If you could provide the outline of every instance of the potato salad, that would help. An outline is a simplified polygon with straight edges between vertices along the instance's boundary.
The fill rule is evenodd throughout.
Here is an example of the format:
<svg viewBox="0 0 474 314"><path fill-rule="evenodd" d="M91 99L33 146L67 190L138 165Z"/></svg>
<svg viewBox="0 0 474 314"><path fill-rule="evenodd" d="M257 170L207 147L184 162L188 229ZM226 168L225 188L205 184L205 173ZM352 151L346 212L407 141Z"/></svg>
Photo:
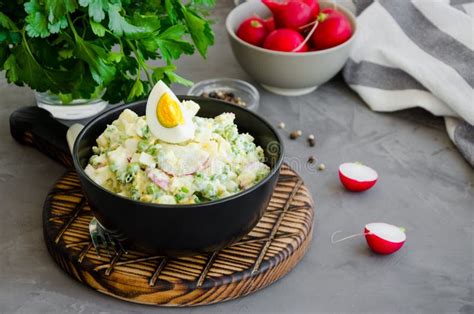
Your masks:
<svg viewBox="0 0 474 314"><path fill-rule="evenodd" d="M195 204L220 199L250 188L268 175L271 169L264 163L263 149L254 143L254 138L248 134L240 134L234 121L235 117L233 113L224 113L214 118L205 118L194 116L200 106L191 101L182 101L179 107L153 109L152 114L158 113L157 121L166 127L173 126L173 120L168 117L181 107L184 112L180 126L185 126L187 109L195 113L189 120L193 128L193 133L180 132L185 135L191 134L192 138L176 143L159 139L151 129L147 122L148 116L139 116L133 111L126 109L97 139L97 145L93 147L93 154L85 170L88 176L99 185L116 194L136 200L161 204ZM163 95L159 101L163 102Z"/></svg>

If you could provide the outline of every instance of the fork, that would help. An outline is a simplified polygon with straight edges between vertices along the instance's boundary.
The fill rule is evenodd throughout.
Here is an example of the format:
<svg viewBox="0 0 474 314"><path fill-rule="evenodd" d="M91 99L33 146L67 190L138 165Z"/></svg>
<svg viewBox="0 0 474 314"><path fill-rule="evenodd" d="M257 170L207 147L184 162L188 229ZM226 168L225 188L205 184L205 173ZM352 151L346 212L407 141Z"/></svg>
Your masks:
<svg viewBox="0 0 474 314"><path fill-rule="evenodd" d="M89 224L89 231L91 238L93 244L97 255L100 259L100 248L103 247L105 248L109 257L111 256L109 249L111 247L113 248L115 253L117 254L121 252L128 253L124 248L121 242L127 238L121 233L114 231L109 230L102 226L98 220L94 217Z"/></svg>

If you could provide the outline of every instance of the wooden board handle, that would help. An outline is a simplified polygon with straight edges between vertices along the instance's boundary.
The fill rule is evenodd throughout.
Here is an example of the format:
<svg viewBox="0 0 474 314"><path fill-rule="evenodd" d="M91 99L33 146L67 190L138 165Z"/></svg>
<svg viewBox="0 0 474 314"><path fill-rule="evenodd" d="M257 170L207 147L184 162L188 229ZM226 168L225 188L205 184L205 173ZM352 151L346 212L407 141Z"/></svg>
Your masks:
<svg viewBox="0 0 474 314"><path fill-rule="evenodd" d="M69 168L73 167L72 159L66 139L66 135L68 127L58 121L47 111L38 107L25 107L17 110L10 115L10 131L13 138L23 144L31 145L51 158Z"/></svg>

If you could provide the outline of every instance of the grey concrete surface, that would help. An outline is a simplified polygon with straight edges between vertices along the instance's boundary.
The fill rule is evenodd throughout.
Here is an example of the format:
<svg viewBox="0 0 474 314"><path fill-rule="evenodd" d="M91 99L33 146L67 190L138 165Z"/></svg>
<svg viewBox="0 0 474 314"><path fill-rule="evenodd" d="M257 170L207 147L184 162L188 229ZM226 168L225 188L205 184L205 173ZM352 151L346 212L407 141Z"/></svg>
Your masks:
<svg viewBox="0 0 474 314"><path fill-rule="evenodd" d="M35 104L31 90L0 83L0 313L7 313L222 313L474 313L473 256L473 214L474 208L473 171L448 140L442 120L422 111L414 110L390 114L372 113L339 77L307 96L287 98L270 94L260 89L262 98L260 112L274 124L284 120L289 130L297 129L316 135L317 145L310 149L302 139L295 141L286 140L288 161L300 160L302 165L311 153L328 167L324 172L311 171L302 166L298 169L315 198L316 214L314 238L309 252L298 266L284 278L263 290L247 297L221 304L197 308L167 309L131 304L102 295L85 287L71 279L58 268L48 254L42 239L41 210L47 192L57 178L64 172L64 168L35 150L18 144L9 136L8 117L18 107ZM233 77L251 80L240 68L232 56L221 21L231 7L231 1L220 1L216 10L217 43L210 51L207 62L203 62L196 56L183 59L179 67L180 73L196 81L214 77ZM331 245L330 235L340 229L345 235L361 232L365 223L380 221L403 226L407 229L407 243L398 253L384 257L375 255L368 250L362 237ZM359 194L346 192L338 183L337 166L344 161L362 161L380 172L380 181L371 191Z"/></svg>

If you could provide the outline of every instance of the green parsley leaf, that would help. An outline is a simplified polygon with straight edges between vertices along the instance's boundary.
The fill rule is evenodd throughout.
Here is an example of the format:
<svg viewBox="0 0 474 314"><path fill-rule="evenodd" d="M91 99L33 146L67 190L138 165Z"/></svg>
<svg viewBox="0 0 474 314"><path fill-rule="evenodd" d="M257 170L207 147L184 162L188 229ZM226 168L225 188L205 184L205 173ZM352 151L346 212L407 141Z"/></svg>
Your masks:
<svg viewBox="0 0 474 314"><path fill-rule="evenodd" d="M58 95L66 102L79 98L101 97L113 103L143 98L158 80L164 80L167 84L176 83L190 85L191 82L175 73L176 67L173 62L185 54L192 54L197 49L203 57L214 39L207 16L209 7L214 4L216 0L165 0L159 1L145 0L141 1L129 0L20 0L0 1L0 70L5 70L8 81L20 85L27 85L40 92L49 91ZM159 64L146 64L150 60L156 60Z"/></svg>
<svg viewBox="0 0 474 314"><path fill-rule="evenodd" d="M175 23L177 19L177 12L171 0L164 0L164 1L166 12L172 23Z"/></svg>
<svg viewBox="0 0 474 314"><path fill-rule="evenodd" d="M28 15L25 20L27 24L26 26L26 30L29 36L34 38L37 37L45 38L52 34L54 34L67 27L67 20L64 14L57 16L55 15L59 12L67 12L68 9L75 10L75 6L67 6L59 0L48 0L44 3L37 0L31 0L23 5ZM59 1L63 4L58 5ZM51 3L49 7L47 3ZM59 7L59 10L54 10ZM73 0L67 0L74 2Z"/></svg>
<svg viewBox="0 0 474 314"><path fill-rule="evenodd" d="M183 53L188 54L194 54L194 47L189 43L181 39L185 35L186 31L186 26L178 24L171 27L157 37L156 41L164 59L166 60L168 64L174 59L178 59Z"/></svg>
<svg viewBox="0 0 474 314"><path fill-rule="evenodd" d="M40 92L44 92L50 90L55 93L66 92L70 91L72 87L71 82L71 77L70 72L53 69L45 68L34 58L25 42L23 41L22 45L16 47L12 50L13 54L9 56L4 65L8 81L21 86L25 83L29 85L32 88Z"/></svg>
<svg viewBox="0 0 474 314"><path fill-rule="evenodd" d="M50 33L54 34L59 33L60 30L66 28L67 26L67 21L65 16L61 17L56 23L53 24L49 23L48 25L48 29Z"/></svg>
<svg viewBox="0 0 474 314"><path fill-rule="evenodd" d="M3 65L3 69L6 71L6 77L8 82L11 83L17 83L19 80L19 74L20 70L18 65L16 61L15 55L11 54L6 60ZM23 84L16 84L21 86Z"/></svg>
<svg viewBox="0 0 474 314"><path fill-rule="evenodd" d="M93 33L97 35L99 37L104 37L106 32L106 28L101 24L92 20L90 20L91 30L92 28Z"/></svg>
<svg viewBox="0 0 474 314"><path fill-rule="evenodd" d="M4 70L4 64L5 62L9 56L9 49L5 46L1 45L3 46L0 46L0 71Z"/></svg>
<svg viewBox="0 0 474 314"><path fill-rule="evenodd" d="M90 72L87 68L87 63L83 62L76 63L71 72L75 73L74 78L71 96L73 100L74 99L83 98L85 99L92 98L104 90L101 86L97 86Z"/></svg>
<svg viewBox="0 0 474 314"><path fill-rule="evenodd" d="M105 11L107 11L108 7L108 1L106 0L79 0L79 5L83 7L88 7L88 13L92 18L95 22L101 22L105 17Z"/></svg>
<svg viewBox="0 0 474 314"><path fill-rule="evenodd" d="M21 40L21 35L16 31L10 31L3 29L0 26L0 43L5 43L3 42L14 44L18 44Z"/></svg>
<svg viewBox="0 0 474 314"><path fill-rule="evenodd" d="M191 3L192 6L205 6L210 7L214 6L216 1L214 0L192 0Z"/></svg>
<svg viewBox="0 0 474 314"><path fill-rule="evenodd" d="M157 67L153 69L153 71L152 76L155 81L163 80L165 77L165 72L171 71L175 71L176 70L176 66L174 65L167 65L169 66L161 67Z"/></svg>
<svg viewBox="0 0 474 314"><path fill-rule="evenodd" d="M145 15L137 13L135 13L131 19L131 23L136 26L141 28L145 34L146 35L150 35L154 32L159 30L160 26L161 26L160 17L156 15Z"/></svg>
<svg viewBox="0 0 474 314"><path fill-rule="evenodd" d="M73 49L63 49L58 51L58 55L63 59L68 59L73 58L74 54L74 53Z"/></svg>
<svg viewBox="0 0 474 314"><path fill-rule="evenodd" d="M192 86L193 84L193 82L182 77L172 71L166 71L165 74L168 78L171 83L177 83L186 86Z"/></svg>
<svg viewBox="0 0 474 314"><path fill-rule="evenodd" d="M105 49L89 41L84 41L81 37L76 37L76 42L75 53L78 58L85 61L89 65L90 71L94 80L100 85L109 83L114 78L115 72L115 67L107 61L107 54Z"/></svg>
<svg viewBox="0 0 474 314"><path fill-rule="evenodd" d="M123 75L120 75L114 79L111 83L107 85L107 88L103 98L113 104L119 103L127 99L130 90L134 82L130 80L130 79Z"/></svg>
<svg viewBox="0 0 474 314"><path fill-rule="evenodd" d="M109 4L108 13L109 18L109 22L108 27L112 30L114 34L118 36L122 36L123 34L127 35L131 35L143 31L140 27L135 26L127 22L127 20L120 14L121 6L117 4Z"/></svg>
<svg viewBox="0 0 474 314"><path fill-rule="evenodd" d="M76 0L45 0L45 6L48 12L48 21L53 24L57 23L60 20L65 19L65 15L69 13L73 13L77 8L77 4Z"/></svg>
<svg viewBox="0 0 474 314"><path fill-rule="evenodd" d="M208 22L198 16L193 12L183 7L182 9L186 23L186 24L191 35L191 37L202 57L206 58L205 57L207 53L207 48L214 43L214 36L212 31Z"/></svg>
<svg viewBox="0 0 474 314"><path fill-rule="evenodd" d="M17 31L18 29L15 23L7 16L4 13L0 12L0 26L1 26L6 29L11 30L13 30Z"/></svg>
<svg viewBox="0 0 474 314"><path fill-rule="evenodd" d="M26 26L26 30L29 36L34 38L35 37L39 37L44 38L49 36L50 32L48 28L48 21L46 16L40 5L37 0L32 0L24 4L25 10L28 15L25 20L27 25Z"/></svg>
<svg viewBox="0 0 474 314"><path fill-rule="evenodd" d="M125 56L120 52L113 52L113 51L108 54L108 61L115 63L119 63L122 59Z"/></svg>
<svg viewBox="0 0 474 314"><path fill-rule="evenodd" d="M38 38L29 40L29 48L32 52L36 61L44 68L56 69L59 68L58 64L59 54L58 56L59 51L51 46L45 41Z"/></svg>
<svg viewBox="0 0 474 314"><path fill-rule="evenodd" d="M127 98L127 101L131 101L139 98L145 94L144 91L144 87L142 82L139 78L138 80L136 80L131 89L129 94Z"/></svg>

